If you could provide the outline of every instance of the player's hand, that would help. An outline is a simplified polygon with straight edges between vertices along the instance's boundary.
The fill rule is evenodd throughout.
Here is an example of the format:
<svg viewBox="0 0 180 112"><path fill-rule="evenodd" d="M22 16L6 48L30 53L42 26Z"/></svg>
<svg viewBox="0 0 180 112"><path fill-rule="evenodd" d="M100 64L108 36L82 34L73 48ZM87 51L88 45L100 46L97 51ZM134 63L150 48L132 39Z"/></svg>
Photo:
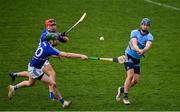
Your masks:
<svg viewBox="0 0 180 112"><path fill-rule="evenodd" d="M66 36L67 38L67 34L68 33L64 32L60 35L62 36Z"/></svg>
<svg viewBox="0 0 180 112"><path fill-rule="evenodd" d="M140 49L136 52L140 55L144 54L144 51Z"/></svg>
<svg viewBox="0 0 180 112"><path fill-rule="evenodd" d="M85 55L81 55L80 59L81 57L81 60L85 60L89 58Z"/></svg>

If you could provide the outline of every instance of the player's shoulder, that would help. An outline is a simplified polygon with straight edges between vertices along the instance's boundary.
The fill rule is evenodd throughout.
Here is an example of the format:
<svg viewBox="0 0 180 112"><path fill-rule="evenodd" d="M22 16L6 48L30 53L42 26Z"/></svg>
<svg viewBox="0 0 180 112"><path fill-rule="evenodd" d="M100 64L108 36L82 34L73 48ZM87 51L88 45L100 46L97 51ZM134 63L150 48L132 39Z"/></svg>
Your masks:
<svg viewBox="0 0 180 112"><path fill-rule="evenodd" d="M42 30L42 33L46 33L48 30L46 28Z"/></svg>
<svg viewBox="0 0 180 112"><path fill-rule="evenodd" d="M139 29L133 29L135 30L132 30L130 31L134 33L139 32Z"/></svg>
<svg viewBox="0 0 180 112"><path fill-rule="evenodd" d="M47 31L47 29L44 29L42 32L42 33L40 37L41 41L40 39L41 42L45 41L45 39L46 35L50 32Z"/></svg>
<svg viewBox="0 0 180 112"><path fill-rule="evenodd" d="M138 34L139 33L139 29L133 29L135 30L131 30L131 34Z"/></svg>
<svg viewBox="0 0 180 112"><path fill-rule="evenodd" d="M42 35L47 35L49 33L47 29L45 29L42 31Z"/></svg>
<svg viewBox="0 0 180 112"><path fill-rule="evenodd" d="M148 35L148 37L153 38L154 38L152 34L149 32Z"/></svg>
<svg viewBox="0 0 180 112"><path fill-rule="evenodd" d="M153 35L149 32L146 37L148 39L146 40L153 41L154 39Z"/></svg>
<svg viewBox="0 0 180 112"><path fill-rule="evenodd" d="M152 33L149 32L148 35L149 36L153 37Z"/></svg>
<svg viewBox="0 0 180 112"><path fill-rule="evenodd" d="M135 36L139 35L139 30L137 29L135 29L131 31L130 37L132 38L133 37L137 37Z"/></svg>

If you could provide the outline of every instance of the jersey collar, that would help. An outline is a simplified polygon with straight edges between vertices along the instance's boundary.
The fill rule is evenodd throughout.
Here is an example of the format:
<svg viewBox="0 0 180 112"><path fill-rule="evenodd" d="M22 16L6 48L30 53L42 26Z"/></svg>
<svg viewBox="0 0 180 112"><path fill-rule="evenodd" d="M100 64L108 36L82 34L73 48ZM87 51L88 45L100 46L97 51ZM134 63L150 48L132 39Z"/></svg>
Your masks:
<svg viewBox="0 0 180 112"><path fill-rule="evenodd" d="M147 32L144 34L141 33L141 29L138 30L142 36L148 35L150 33L148 32Z"/></svg>

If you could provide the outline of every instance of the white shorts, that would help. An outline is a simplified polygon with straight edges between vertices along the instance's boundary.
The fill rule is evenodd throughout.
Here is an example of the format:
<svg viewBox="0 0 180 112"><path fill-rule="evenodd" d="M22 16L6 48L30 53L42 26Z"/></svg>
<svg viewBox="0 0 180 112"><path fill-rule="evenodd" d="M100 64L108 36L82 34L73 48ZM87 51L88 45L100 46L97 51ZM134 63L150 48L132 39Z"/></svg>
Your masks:
<svg viewBox="0 0 180 112"><path fill-rule="evenodd" d="M42 67L43 68L49 64L50 64L49 60L46 60Z"/></svg>
<svg viewBox="0 0 180 112"><path fill-rule="evenodd" d="M28 66L28 71L30 74L30 75L33 79L37 79L43 75L45 73L42 71L42 67L41 69L36 68L32 66L31 67L29 63Z"/></svg>

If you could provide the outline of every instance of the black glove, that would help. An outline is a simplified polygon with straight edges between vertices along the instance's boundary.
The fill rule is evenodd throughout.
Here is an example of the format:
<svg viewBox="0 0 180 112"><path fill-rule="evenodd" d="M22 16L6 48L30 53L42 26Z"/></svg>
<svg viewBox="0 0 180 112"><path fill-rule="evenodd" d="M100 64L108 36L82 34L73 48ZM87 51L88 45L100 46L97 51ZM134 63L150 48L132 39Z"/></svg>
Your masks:
<svg viewBox="0 0 180 112"><path fill-rule="evenodd" d="M67 34L68 33L64 32L60 35L63 36L67 36Z"/></svg>

